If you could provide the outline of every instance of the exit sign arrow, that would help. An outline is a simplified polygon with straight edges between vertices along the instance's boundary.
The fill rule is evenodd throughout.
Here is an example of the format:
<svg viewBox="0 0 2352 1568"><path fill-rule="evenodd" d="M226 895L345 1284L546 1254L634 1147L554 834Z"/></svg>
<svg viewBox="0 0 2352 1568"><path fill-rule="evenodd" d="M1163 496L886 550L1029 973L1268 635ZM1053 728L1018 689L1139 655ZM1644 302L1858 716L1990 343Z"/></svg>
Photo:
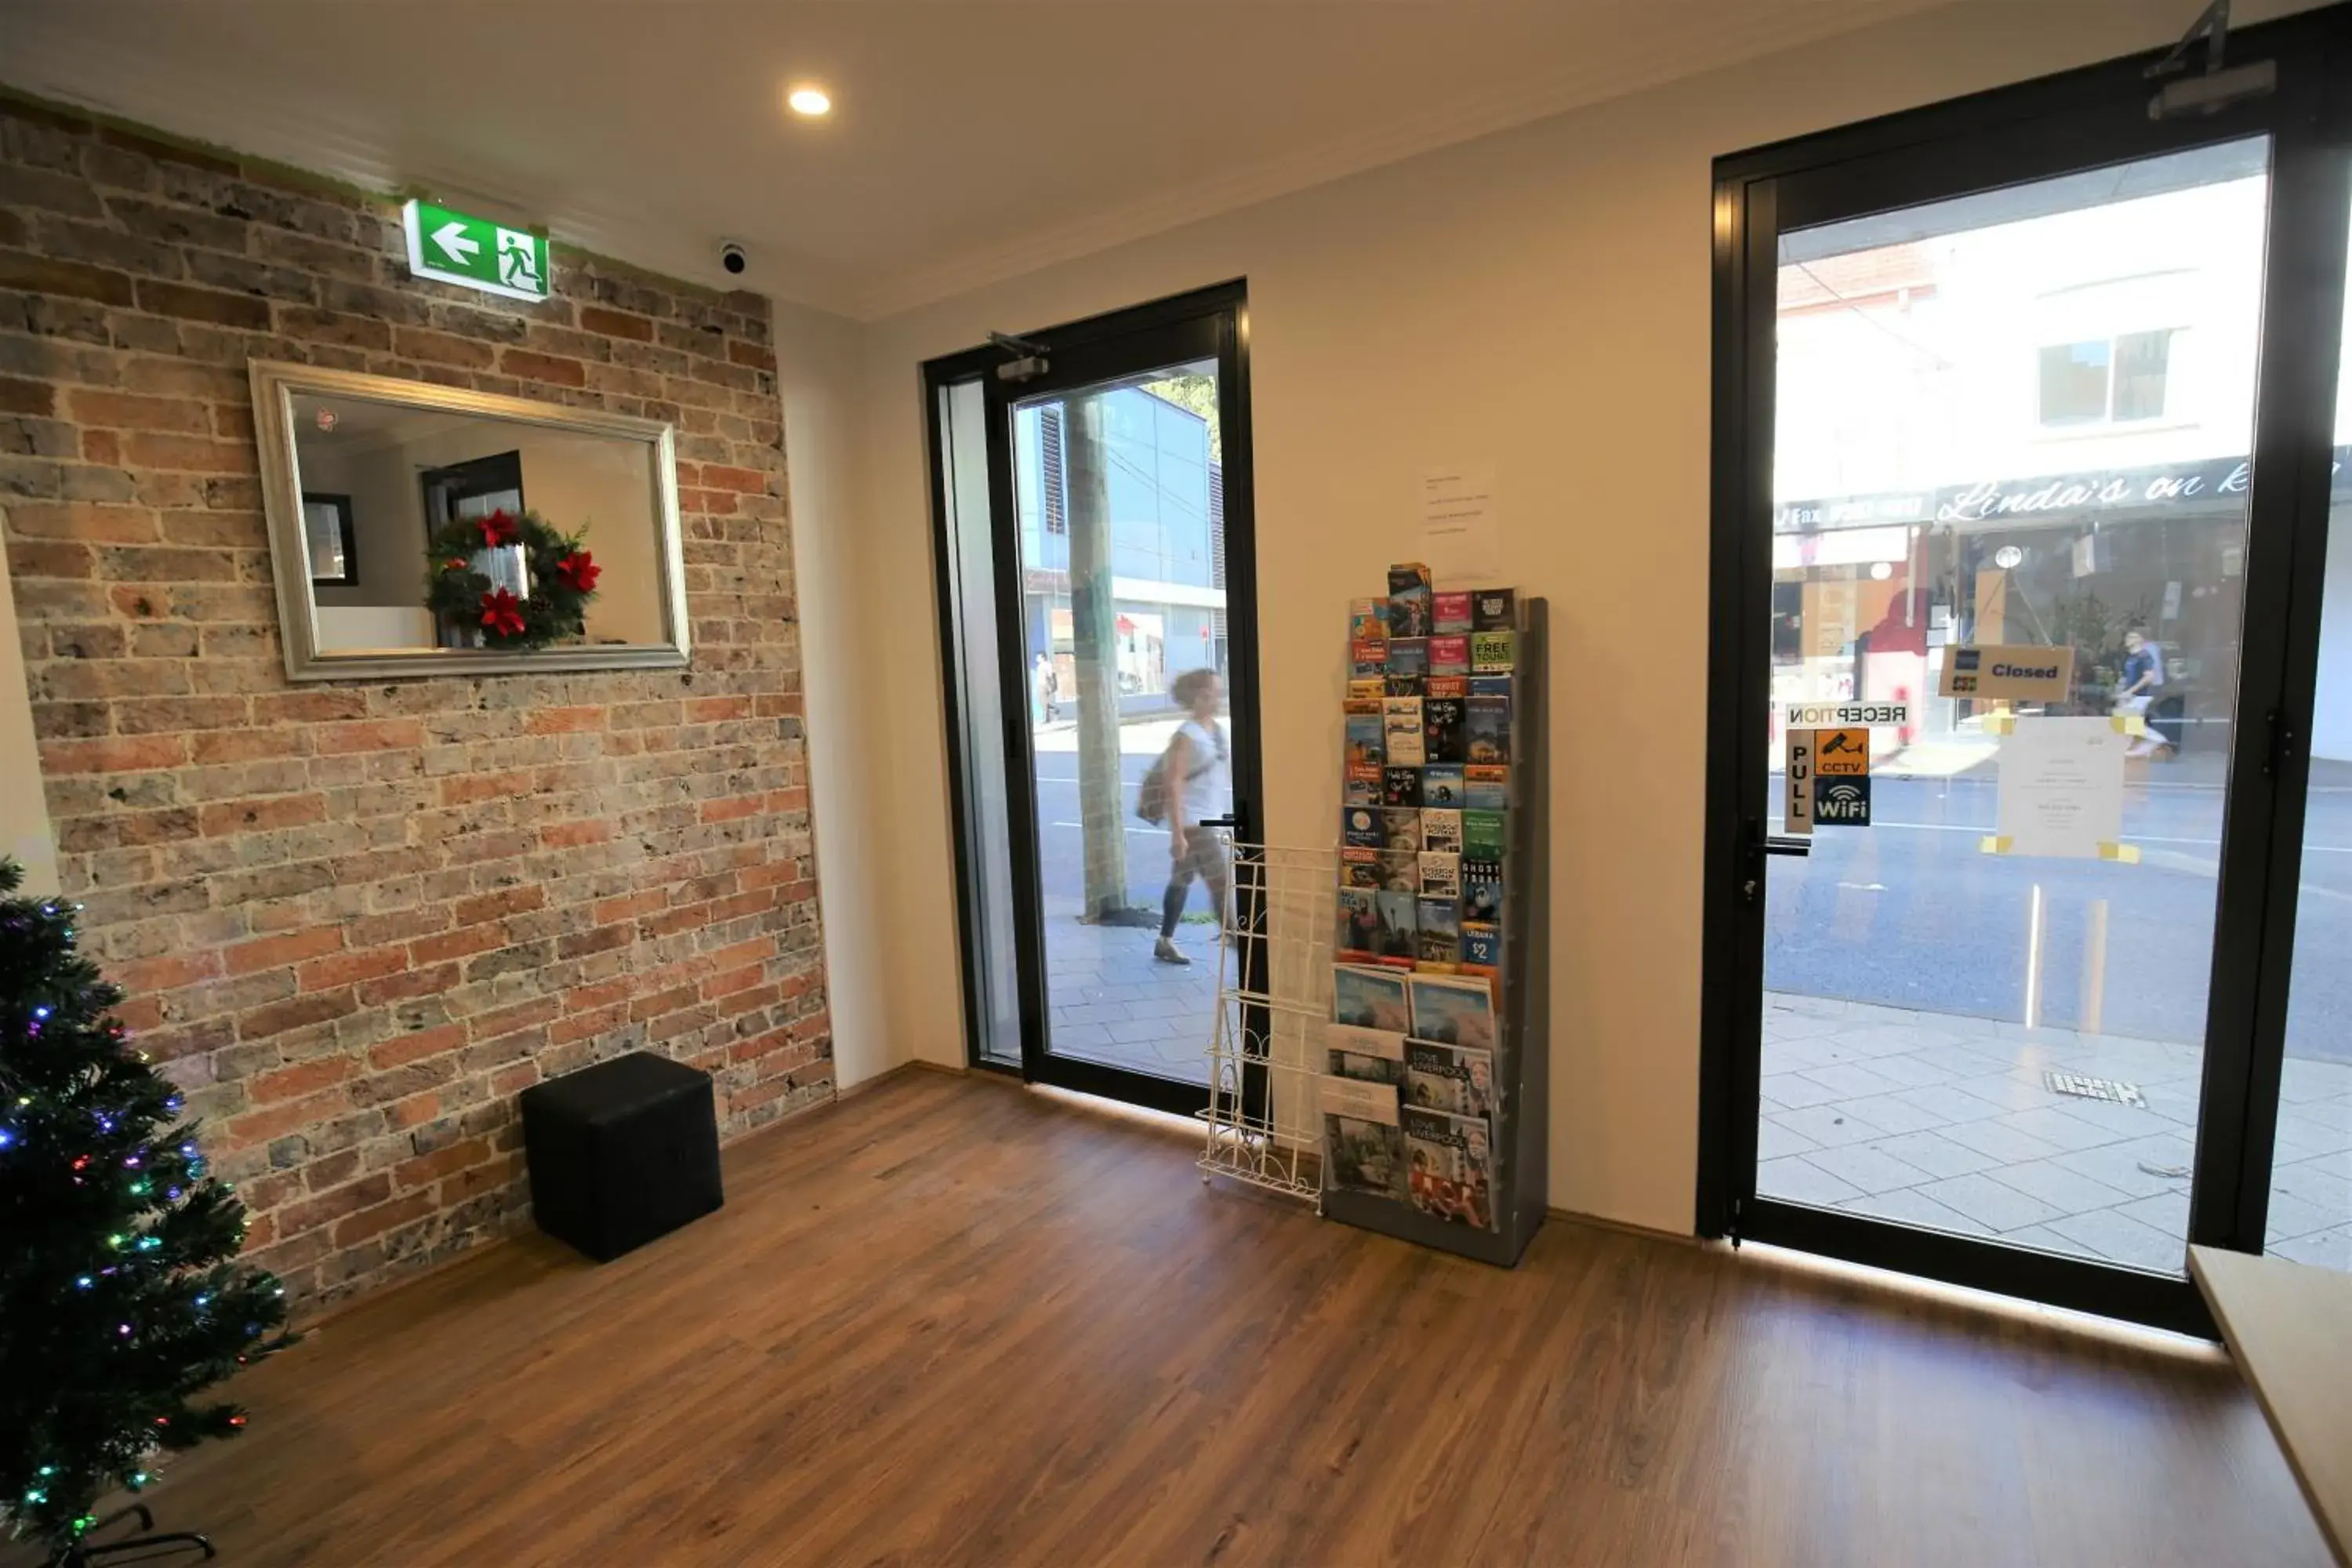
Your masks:
<svg viewBox="0 0 2352 1568"><path fill-rule="evenodd" d="M419 199L406 202L403 213L411 271L415 276L535 303L549 298L551 275L548 238Z"/></svg>
<svg viewBox="0 0 2352 1568"><path fill-rule="evenodd" d="M432 233L433 241L456 264L461 267L481 251L481 244L467 237L465 224L461 221L453 221Z"/></svg>

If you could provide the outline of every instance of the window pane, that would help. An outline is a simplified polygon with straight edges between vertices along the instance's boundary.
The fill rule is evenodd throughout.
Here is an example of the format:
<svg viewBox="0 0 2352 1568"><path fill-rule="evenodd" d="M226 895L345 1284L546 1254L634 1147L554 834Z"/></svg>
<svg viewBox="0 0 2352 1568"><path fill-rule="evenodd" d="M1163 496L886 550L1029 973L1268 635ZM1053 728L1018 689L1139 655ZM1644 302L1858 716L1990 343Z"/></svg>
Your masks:
<svg viewBox="0 0 2352 1568"><path fill-rule="evenodd" d="M2116 339L2115 356L2114 418L2119 421L2162 417L2165 411L2168 366L2173 332L2169 330L2127 333Z"/></svg>
<svg viewBox="0 0 2352 1568"><path fill-rule="evenodd" d="M1790 705L1863 705L1816 745L1811 852L1769 862L1757 1189L1760 1196L2178 1277L2183 1265L2236 699L2252 413L2268 196L2262 142L2231 144L1783 236L1776 366L1771 736L1781 815ZM2036 649L2009 666L2060 671L2009 695L1945 687L1996 647ZM2195 374L2168 382L2174 328L2196 334ZM2108 418L2110 366L2137 377Z"/></svg>
<svg viewBox="0 0 2352 1568"><path fill-rule="evenodd" d="M2096 421L2106 416L2110 346L2105 340L2044 347L2041 351L2041 424L2054 425Z"/></svg>

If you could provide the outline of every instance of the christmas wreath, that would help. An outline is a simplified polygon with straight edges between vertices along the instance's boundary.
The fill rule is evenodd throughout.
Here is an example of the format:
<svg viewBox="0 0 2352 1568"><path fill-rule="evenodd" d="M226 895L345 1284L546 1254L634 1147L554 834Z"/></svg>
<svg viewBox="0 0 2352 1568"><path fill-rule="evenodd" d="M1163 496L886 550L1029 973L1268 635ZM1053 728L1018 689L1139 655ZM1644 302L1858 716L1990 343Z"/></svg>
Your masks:
<svg viewBox="0 0 2352 1568"><path fill-rule="evenodd" d="M541 648L560 637L583 636L585 606L594 596L601 570L583 545L583 534L564 536L529 510L518 516L501 510L482 517L453 520L432 534L426 606L456 625L478 628L485 646ZM527 563L528 596L520 597L475 568L473 560L480 552L520 546Z"/></svg>

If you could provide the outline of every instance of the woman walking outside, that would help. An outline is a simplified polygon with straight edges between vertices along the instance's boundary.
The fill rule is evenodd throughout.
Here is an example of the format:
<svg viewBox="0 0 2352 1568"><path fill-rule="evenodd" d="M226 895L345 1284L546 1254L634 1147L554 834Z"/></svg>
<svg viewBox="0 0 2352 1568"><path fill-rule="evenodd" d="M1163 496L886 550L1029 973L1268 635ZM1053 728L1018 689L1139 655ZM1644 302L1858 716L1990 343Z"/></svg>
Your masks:
<svg viewBox="0 0 2352 1568"><path fill-rule="evenodd" d="M1162 923L1153 956L1160 962L1181 965L1192 962L1172 942L1194 878L1205 881L1222 938L1229 894L1229 868L1218 830L1200 824L1226 817L1233 807L1229 739L1217 715L1222 698L1220 677L1214 669L1199 668L1176 678L1170 693L1190 714L1170 741L1162 766L1167 788L1171 873L1163 899Z"/></svg>

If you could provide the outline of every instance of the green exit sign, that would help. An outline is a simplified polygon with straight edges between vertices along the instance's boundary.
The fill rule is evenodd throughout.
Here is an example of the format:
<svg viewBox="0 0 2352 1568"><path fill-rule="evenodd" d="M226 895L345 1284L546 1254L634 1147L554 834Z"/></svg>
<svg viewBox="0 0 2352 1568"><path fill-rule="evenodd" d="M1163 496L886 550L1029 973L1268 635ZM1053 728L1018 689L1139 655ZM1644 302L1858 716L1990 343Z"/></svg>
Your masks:
<svg viewBox="0 0 2352 1568"><path fill-rule="evenodd" d="M549 242L545 237L414 198L404 205L404 216L410 266L415 275L530 302L546 300L550 287Z"/></svg>

